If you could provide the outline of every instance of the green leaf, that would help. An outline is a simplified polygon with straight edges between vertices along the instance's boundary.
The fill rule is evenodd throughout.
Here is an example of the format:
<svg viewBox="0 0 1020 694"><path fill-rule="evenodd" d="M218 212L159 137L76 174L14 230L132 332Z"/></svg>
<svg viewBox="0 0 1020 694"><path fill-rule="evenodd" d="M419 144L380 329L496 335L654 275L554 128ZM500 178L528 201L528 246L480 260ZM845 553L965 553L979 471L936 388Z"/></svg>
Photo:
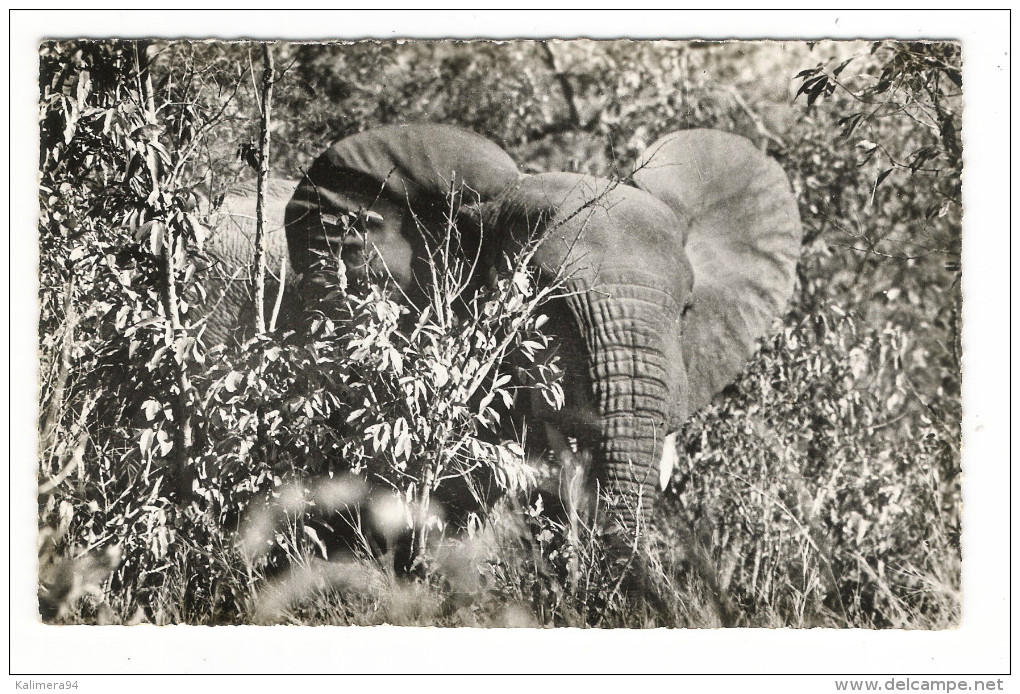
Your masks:
<svg viewBox="0 0 1020 694"><path fill-rule="evenodd" d="M149 226L149 249L154 256L159 256L164 244L166 228L160 221L152 221L143 226Z"/></svg>
<svg viewBox="0 0 1020 694"><path fill-rule="evenodd" d="M514 400L513 395L509 391L501 389L497 391L501 397L505 407L508 409L512 408Z"/></svg>
<svg viewBox="0 0 1020 694"><path fill-rule="evenodd" d="M151 371L156 369L167 351L167 347L165 345L156 349L148 362L147 361L146 367Z"/></svg>
<svg viewBox="0 0 1020 694"><path fill-rule="evenodd" d="M449 373L446 367L442 364L438 362L432 362L431 367L433 374L433 381L436 388L441 388L449 382Z"/></svg>
<svg viewBox="0 0 1020 694"><path fill-rule="evenodd" d="M63 131L64 143L69 145L75 134L79 114L78 107L75 101L70 99L65 99L65 126Z"/></svg>
<svg viewBox="0 0 1020 694"><path fill-rule="evenodd" d="M186 216L197 248L199 252L203 251L205 242L209 234L207 228L199 221L198 217L188 212Z"/></svg>
<svg viewBox="0 0 1020 694"><path fill-rule="evenodd" d="M322 556L323 559L329 561L328 553L325 545L319 537L315 529L307 525L303 525L302 529L304 533L313 543L317 548Z"/></svg>
<svg viewBox="0 0 1020 694"><path fill-rule="evenodd" d="M139 438L139 446L140 450L143 455L149 455L151 451L153 442L155 437L155 432L151 429L143 429Z"/></svg>
<svg viewBox="0 0 1020 694"><path fill-rule="evenodd" d="M159 429L156 433L156 440L159 446L159 450L160 456L165 457L169 454L173 447L173 441L165 430Z"/></svg>
<svg viewBox="0 0 1020 694"><path fill-rule="evenodd" d="M478 410L479 415L483 416L494 398L495 394L490 392L484 396L479 405Z"/></svg>
<svg viewBox="0 0 1020 694"><path fill-rule="evenodd" d="M838 66L833 70L833 76L839 76L842 71L854 60L856 56L854 56L849 58L844 61Z"/></svg>
<svg viewBox="0 0 1020 694"><path fill-rule="evenodd" d="M163 405L157 401L152 399L147 399L142 406L142 410L146 417L147 421L153 421L157 413L161 412L163 409Z"/></svg>
<svg viewBox="0 0 1020 694"><path fill-rule="evenodd" d="M82 70L78 76L78 81L76 89L76 97L78 104L84 105L91 91L91 78L88 70Z"/></svg>
<svg viewBox="0 0 1020 694"><path fill-rule="evenodd" d="M237 391L239 386L244 379L244 375L236 371L231 371L224 380L224 387L227 391L232 393Z"/></svg>

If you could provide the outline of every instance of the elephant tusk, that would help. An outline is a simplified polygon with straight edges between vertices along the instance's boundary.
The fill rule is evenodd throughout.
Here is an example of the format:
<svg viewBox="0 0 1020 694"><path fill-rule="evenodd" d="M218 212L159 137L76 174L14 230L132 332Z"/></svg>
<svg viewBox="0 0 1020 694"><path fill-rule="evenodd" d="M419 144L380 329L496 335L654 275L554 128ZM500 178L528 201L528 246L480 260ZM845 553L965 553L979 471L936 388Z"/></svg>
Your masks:
<svg viewBox="0 0 1020 694"><path fill-rule="evenodd" d="M669 483L673 472L678 462L678 456L676 447L677 433L675 432L666 436L663 443L662 457L660 461L659 470L659 481L661 490L665 490Z"/></svg>

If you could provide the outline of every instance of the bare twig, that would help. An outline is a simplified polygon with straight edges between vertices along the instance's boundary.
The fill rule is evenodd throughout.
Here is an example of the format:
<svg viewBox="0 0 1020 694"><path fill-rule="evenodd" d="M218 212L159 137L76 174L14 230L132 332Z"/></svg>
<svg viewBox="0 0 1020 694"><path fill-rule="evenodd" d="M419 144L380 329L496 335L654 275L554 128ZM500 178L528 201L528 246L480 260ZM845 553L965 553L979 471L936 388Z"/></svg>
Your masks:
<svg viewBox="0 0 1020 694"><path fill-rule="evenodd" d="M278 284L277 294L270 322L269 329L273 333L276 329L279 313L281 308L286 285L287 261L286 255L281 260L281 265Z"/></svg>

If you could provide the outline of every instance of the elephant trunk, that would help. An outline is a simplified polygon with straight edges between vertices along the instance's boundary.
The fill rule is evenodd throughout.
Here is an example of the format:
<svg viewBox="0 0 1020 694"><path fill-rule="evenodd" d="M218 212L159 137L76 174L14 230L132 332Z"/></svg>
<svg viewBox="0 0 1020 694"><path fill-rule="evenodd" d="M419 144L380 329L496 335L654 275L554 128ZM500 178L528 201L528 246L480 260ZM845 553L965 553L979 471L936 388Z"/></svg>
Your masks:
<svg viewBox="0 0 1020 694"><path fill-rule="evenodd" d="M658 471L668 426L676 414L672 411L679 398L677 372L679 311L672 297L652 283L635 284L631 273L627 282L608 282L604 274L595 288L570 300L572 311L577 319L587 359L597 425L591 433L596 440L586 442L592 455L592 472L601 492L609 497L608 530L623 530L622 540L630 542L641 527L648 524L657 493Z"/></svg>

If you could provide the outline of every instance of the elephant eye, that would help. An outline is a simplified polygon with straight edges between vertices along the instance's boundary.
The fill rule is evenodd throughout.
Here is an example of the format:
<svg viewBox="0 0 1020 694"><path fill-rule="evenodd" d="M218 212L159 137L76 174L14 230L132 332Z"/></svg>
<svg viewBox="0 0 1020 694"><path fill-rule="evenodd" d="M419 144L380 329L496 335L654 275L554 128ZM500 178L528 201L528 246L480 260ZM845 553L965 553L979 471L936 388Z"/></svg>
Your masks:
<svg viewBox="0 0 1020 694"><path fill-rule="evenodd" d="M683 307L681 313L681 317L686 317L693 305L693 302L688 301Z"/></svg>

